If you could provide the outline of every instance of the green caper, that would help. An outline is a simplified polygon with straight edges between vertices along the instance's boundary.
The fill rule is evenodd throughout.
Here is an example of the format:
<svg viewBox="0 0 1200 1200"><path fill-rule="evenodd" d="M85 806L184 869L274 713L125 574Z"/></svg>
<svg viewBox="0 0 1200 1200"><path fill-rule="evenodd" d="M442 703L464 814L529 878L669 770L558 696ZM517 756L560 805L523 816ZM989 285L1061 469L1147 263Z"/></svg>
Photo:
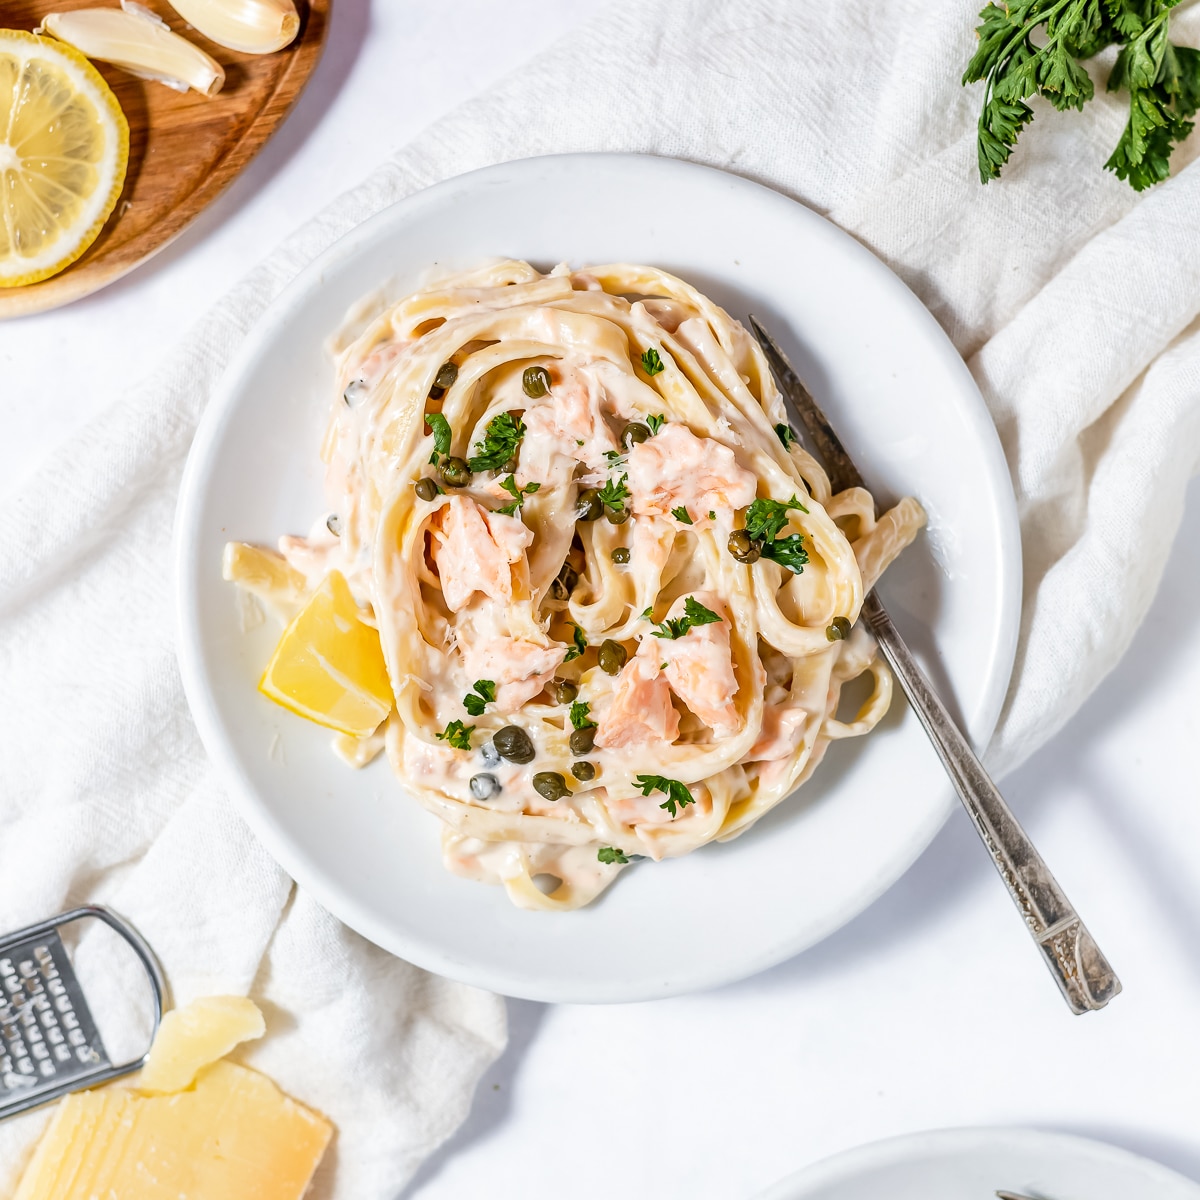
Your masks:
<svg viewBox="0 0 1200 1200"><path fill-rule="evenodd" d="M541 366L533 366L525 369L522 376L522 385L524 393L530 398L536 399L546 395L551 388L551 378L546 368Z"/></svg>
<svg viewBox="0 0 1200 1200"><path fill-rule="evenodd" d="M586 755L592 751L596 732L595 727L591 726L574 730L569 739L569 746L572 754L578 756Z"/></svg>
<svg viewBox="0 0 1200 1200"><path fill-rule="evenodd" d="M619 674L627 659L627 651L620 643L611 639L606 639L601 645L598 652L599 665L604 672L611 675Z"/></svg>
<svg viewBox="0 0 1200 1200"><path fill-rule="evenodd" d="M468 463L462 458L455 456L448 456L442 459L439 470L443 482L447 487L460 488L470 485L472 474Z"/></svg>
<svg viewBox="0 0 1200 1200"><path fill-rule="evenodd" d="M630 551L628 547L615 547L611 553L611 558L614 563L619 564L628 564L630 561Z"/></svg>
<svg viewBox="0 0 1200 1200"><path fill-rule="evenodd" d="M417 480L415 484L415 491L418 497L423 500L429 502L433 501L439 493L439 489L437 483L431 478L426 476Z"/></svg>
<svg viewBox="0 0 1200 1200"><path fill-rule="evenodd" d="M647 425L639 422L629 422L622 430L620 440L622 447L628 452L634 444L646 442L652 434Z"/></svg>
<svg viewBox="0 0 1200 1200"><path fill-rule="evenodd" d="M534 774L532 780L533 787L541 796L550 801L556 801L569 794L569 789L566 784L564 777L558 772L545 771Z"/></svg>
<svg viewBox="0 0 1200 1200"><path fill-rule="evenodd" d="M851 624L849 620L843 616L839 616L834 618L826 630L826 639L832 642L844 639L848 637L851 631Z"/></svg>
<svg viewBox="0 0 1200 1200"><path fill-rule="evenodd" d="M496 750L502 757L512 762L523 764L530 762L535 756L535 749L532 740L527 732L519 726L509 725L500 729L493 737L493 743Z"/></svg>
<svg viewBox="0 0 1200 1200"><path fill-rule="evenodd" d="M740 563L750 564L755 562L760 558L761 544L751 537L744 529L732 531L727 542L729 553Z"/></svg>
<svg viewBox="0 0 1200 1200"><path fill-rule="evenodd" d="M584 761L574 762L571 768L572 775L578 780L582 782L587 782L593 780L596 774L596 767L590 762Z"/></svg>
<svg viewBox="0 0 1200 1200"><path fill-rule="evenodd" d="M519 465L519 454L515 454L507 460L501 468L501 473L515 473Z"/></svg>
<svg viewBox="0 0 1200 1200"><path fill-rule="evenodd" d="M453 362L448 360L439 368L433 385L447 391L455 382L458 376L459 367Z"/></svg>
<svg viewBox="0 0 1200 1200"><path fill-rule="evenodd" d="M551 690L557 704L569 704L578 698L578 686L572 681L566 679L556 678L551 682Z"/></svg>
<svg viewBox="0 0 1200 1200"><path fill-rule="evenodd" d="M617 508L606 508L605 515L608 521L615 525L621 525L629 521L630 513L628 509L623 505Z"/></svg>
<svg viewBox="0 0 1200 1200"><path fill-rule="evenodd" d="M563 601L568 600L578 581L579 577L578 573L570 563L565 563L550 588L550 596L554 599Z"/></svg>
<svg viewBox="0 0 1200 1200"><path fill-rule="evenodd" d="M604 503L600 500L598 490L594 488L580 490L577 498L575 510L576 519L582 521L595 521L601 516L604 510Z"/></svg>

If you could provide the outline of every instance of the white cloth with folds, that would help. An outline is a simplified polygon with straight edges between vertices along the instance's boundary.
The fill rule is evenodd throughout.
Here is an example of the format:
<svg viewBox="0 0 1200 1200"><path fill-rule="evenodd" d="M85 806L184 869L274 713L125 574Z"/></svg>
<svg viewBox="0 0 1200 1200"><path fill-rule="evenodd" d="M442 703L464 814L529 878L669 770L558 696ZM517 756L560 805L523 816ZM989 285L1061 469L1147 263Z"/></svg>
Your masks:
<svg viewBox="0 0 1200 1200"><path fill-rule="evenodd" d="M973 42L973 3L928 4L927 0L624 0L491 91L459 108L288 239L209 313L160 370L66 447L15 497L0 531L0 919L8 929L89 899L111 903L134 920L163 956L178 1001L207 992L248 992L263 1003L273 1032L244 1056L337 1123L339 1140L314 1194L359 1200L393 1197L422 1159L464 1119L476 1081L505 1041L501 1001L393 960L332 920L272 862L234 813L200 747L184 702L175 661L170 556L172 519L182 464L206 400L244 334L297 271L356 223L434 181L505 159L561 151L642 151L706 162L767 183L828 216L881 256L930 307L970 365L993 414L1011 466L1024 536L1025 599L1015 675L989 760L997 770L1013 766L1062 726L1126 648L1158 582L1200 448L1200 172L1195 138L1178 157L1174 178L1140 197L1100 167L1123 126L1122 100L1099 93L1083 115L1039 110L1003 180L982 188L975 171L974 126L980 96L957 83ZM37 1113L0 1126L0 1193L6 1193L45 1116ZM1200 43L1200 8L1175 15L1178 39Z"/></svg>

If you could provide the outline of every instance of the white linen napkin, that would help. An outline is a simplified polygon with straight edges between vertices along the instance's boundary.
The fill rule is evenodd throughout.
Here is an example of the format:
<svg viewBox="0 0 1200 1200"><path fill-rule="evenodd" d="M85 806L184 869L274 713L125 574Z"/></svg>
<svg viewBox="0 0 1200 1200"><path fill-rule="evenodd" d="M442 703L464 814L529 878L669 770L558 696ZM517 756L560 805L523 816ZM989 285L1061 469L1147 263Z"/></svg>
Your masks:
<svg viewBox="0 0 1200 1200"><path fill-rule="evenodd" d="M1100 93L1083 115L1058 116L1043 106L1001 182L982 188L974 170L974 125L980 96L957 83L972 46L975 0L930 5L927 0L623 0L500 85L448 116L289 239L212 311L151 381L120 401L16 496L0 536L0 831L0 918L7 929L89 898L108 901L133 918L163 955L178 999L213 991L247 991L263 1002L275 1032L245 1057L339 1124L337 1152L322 1175L317 1196L387 1200L464 1116L476 1078L503 1046L503 1014L495 998L433 978L367 945L317 908L266 856L228 806L200 749L183 701L174 657L169 572L170 526L181 467L205 400L247 328L298 270L348 229L400 197L463 170L526 155L577 150L642 151L704 161L768 183L831 217L887 261L934 312L971 366L995 418L1012 468L1024 536L1025 604L1015 675L989 761L997 771L1015 765L1060 727L1123 652L1156 587L1200 452L1200 177L1195 140L1177 158L1175 178L1141 197L1100 168L1123 125L1122 100ZM44 1115L0 1125L0 1193L8 1191ZM1179 40L1200 43L1200 21L1195 8L1174 16Z"/></svg>

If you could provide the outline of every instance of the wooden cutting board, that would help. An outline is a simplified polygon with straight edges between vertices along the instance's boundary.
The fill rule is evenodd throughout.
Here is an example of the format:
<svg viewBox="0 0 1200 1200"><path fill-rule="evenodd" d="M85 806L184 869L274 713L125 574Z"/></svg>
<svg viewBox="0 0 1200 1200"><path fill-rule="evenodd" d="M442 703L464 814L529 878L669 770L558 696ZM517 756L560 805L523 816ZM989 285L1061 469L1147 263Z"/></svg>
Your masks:
<svg viewBox="0 0 1200 1200"><path fill-rule="evenodd" d="M211 100L192 92L180 94L160 84L143 81L105 63L96 63L122 106L130 127L130 158L125 186L112 216L94 244L81 258L56 277L20 288L0 288L0 319L49 310L94 292L131 271L174 239L230 184L285 118L317 65L325 39L332 0L296 0L303 24L295 41L284 50L264 55L249 55L223 49L189 29L164 0L140 0L180 33L190 38L221 63L227 73L225 87ZM0 26L32 31L45 13L117 4L117 0L4 0L0 7Z"/></svg>

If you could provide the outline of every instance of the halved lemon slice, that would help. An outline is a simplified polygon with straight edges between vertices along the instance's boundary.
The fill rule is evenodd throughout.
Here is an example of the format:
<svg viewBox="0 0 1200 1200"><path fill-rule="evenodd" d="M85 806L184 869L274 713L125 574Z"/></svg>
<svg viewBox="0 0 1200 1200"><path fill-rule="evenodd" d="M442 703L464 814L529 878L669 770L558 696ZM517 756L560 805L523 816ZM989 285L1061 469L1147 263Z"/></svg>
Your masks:
<svg viewBox="0 0 1200 1200"><path fill-rule="evenodd" d="M98 236L121 192L128 162L129 130L118 102L99 72L77 50L51 39L22 31L0 30L0 287L23 286L53 276L79 258Z"/></svg>
<svg viewBox="0 0 1200 1200"><path fill-rule="evenodd" d="M333 571L286 628L258 687L265 695L291 711L317 723L355 737L365 737L374 731L392 710L393 698L378 632L360 619L358 607L342 574Z"/></svg>

